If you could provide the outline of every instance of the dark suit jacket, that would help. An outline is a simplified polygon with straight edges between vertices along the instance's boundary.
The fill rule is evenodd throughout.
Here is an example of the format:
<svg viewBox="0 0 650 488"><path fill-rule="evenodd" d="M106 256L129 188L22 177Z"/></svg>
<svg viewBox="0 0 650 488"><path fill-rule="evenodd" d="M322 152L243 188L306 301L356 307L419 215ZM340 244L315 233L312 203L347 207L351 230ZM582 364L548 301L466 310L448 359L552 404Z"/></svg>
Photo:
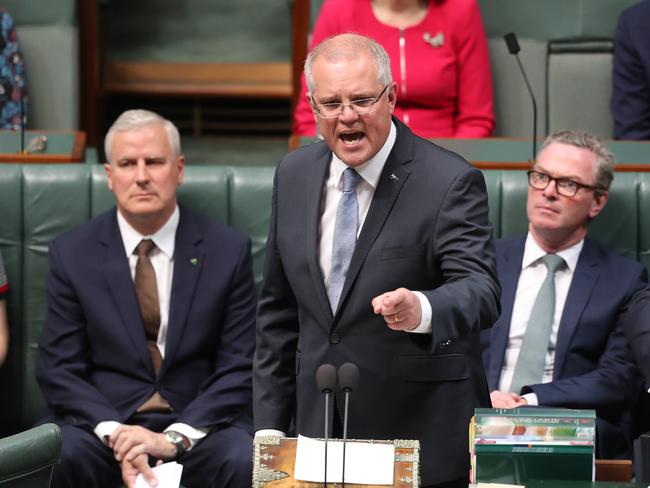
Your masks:
<svg viewBox="0 0 650 488"><path fill-rule="evenodd" d="M387 160L354 251L337 313L332 315L318 260L319 230L323 184L328 172L332 152L321 142L290 153L280 162L275 176L270 234L267 243L264 285L260 300L256 354L254 364L254 409L256 429L274 428L286 431L294 414L297 434L319 437L323 435L324 400L316 385L315 372L321 364L329 362L337 366L351 360L360 366L360 384L350 400L349 437L372 439L420 439L422 447L422 474L425 485L468 475L468 423L475 407L489 406L489 395L481 362L479 331L492 325L498 315L499 286L496 279L493 248L483 176L459 156L413 135L410 130L393 118L397 126L397 140ZM381 316L373 315L371 301L374 296L401 287L422 291L432 305L434 333L422 335L389 330ZM341 395L337 395L337 406L342 412Z"/></svg>
<svg viewBox="0 0 650 488"><path fill-rule="evenodd" d="M108 420L125 422L157 388L178 414L177 420L199 428L236 423L250 427L251 365L254 342L255 296L248 239L233 229L181 207L175 247L174 269L165 357L158 378L154 374L132 280L114 209L53 240L49 250L48 312L38 351L36 375L48 404L54 414L77 426L93 429L98 422Z"/></svg>
<svg viewBox="0 0 650 488"><path fill-rule="evenodd" d="M640 389L639 377L627 342L621 329L621 319L632 296L647 283L645 266L609 251L586 237L567 297L559 328L555 354L553 382L531 385L523 391L536 393L541 406L587 409L595 409L597 414L597 452L600 458L624 458L630 455L632 428L629 411L639 395ZM513 305L524 251L525 237L497 240L497 267L503 292L501 299L502 315L491 330L483 332L484 362L487 371L490 390L498 389L507 344Z"/></svg>
<svg viewBox="0 0 650 488"><path fill-rule="evenodd" d="M650 390L650 287L646 287L642 292L636 294L629 305L623 324L623 329L629 341L637 363L644 378L646 390ZM647 411L641 414L647 419L645 423L647 426L650 419L648 419ZM650 398L646 396L645 400L646 405L650 405Z"/></svg>
<svg viewBox="0 0 650 488"><path fill-rule="evenodd" d="M618 139L650 140L650 37L648 33L648 27L650 23L650 0L645 0L621 12L614 39L613 76L613 88L611 108L614 120L614 137Z"/></svg>

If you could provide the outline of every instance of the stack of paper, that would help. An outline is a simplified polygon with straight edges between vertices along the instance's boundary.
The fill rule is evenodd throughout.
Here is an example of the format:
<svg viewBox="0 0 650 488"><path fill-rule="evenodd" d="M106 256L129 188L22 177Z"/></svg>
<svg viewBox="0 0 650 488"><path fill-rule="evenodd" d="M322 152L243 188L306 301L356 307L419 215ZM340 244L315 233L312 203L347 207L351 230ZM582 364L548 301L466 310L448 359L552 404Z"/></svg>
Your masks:
<svg viewBox="0 0 650 488"><path fill-rule="evenodd" d="M593 480L594 470L595 412L591 410L581 410L538 408L525 407L514 409L476 409L470 425L470 449L472 461L471 482L490 482L524 484L531 479Z"/></svg>

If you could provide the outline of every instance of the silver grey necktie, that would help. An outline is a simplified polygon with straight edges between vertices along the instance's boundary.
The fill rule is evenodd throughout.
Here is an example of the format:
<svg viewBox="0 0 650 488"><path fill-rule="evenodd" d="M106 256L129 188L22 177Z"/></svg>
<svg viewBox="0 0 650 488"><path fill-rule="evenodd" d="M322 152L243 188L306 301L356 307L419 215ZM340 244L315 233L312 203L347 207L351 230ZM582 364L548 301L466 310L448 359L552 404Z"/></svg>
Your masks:
<svg viewBox="0 0 650 488"><path fill-rule="evenodd" d="M516 365L511 386L509 391L519 394L523 386L540 383L542 381L555 309L555 273L564 263L563 259L555 254L547 254L541 259L549 271L539 291L532 309Z"/></svg>
<svg viewBox="0 0 650 488"><path fill-rule="evenodd" d="M348 267L356 244L358 227L358 205L356 189L357 185L361 179L360 175L352 168L347 168L342 174L343 184L342 194L338 204L333 237L332 255L329 279L328 296L332 310L336 311L347 273Z"/></svg>

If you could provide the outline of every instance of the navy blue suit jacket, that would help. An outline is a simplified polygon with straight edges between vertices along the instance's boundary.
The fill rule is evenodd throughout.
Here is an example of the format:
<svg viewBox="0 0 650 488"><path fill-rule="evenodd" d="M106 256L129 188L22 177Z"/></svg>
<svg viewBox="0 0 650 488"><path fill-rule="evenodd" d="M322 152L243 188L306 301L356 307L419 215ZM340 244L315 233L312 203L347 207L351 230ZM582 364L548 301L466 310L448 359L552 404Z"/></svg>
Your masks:
<svg viewBox="0 0 650 488"><path fill-rule="evenodd" d="M528 386L523 392L536 392L540 406L595 409L597 414L597 452L600 458L629 458L632 438L630 410L640 394L640 379L627 341L621 329L621 319L632 296L647 284L646 269L641 264L609 251L586 237L567 297L558 332L552 382ZM497 268L502 289L502 315L492 329L482 332L483 355L490 391L498 389L508 339L512 310L523 257L525 237L497 240Z"/></svg>
<svg viewBox="0 0 650 488"><path fill-rule="evenodd" d="M323 436L324 401L314 378L319 365L329 362L337 366L349 360L358 364L361 378L350 403L348 435L368 439L419 439L422 447L421 463L424 486L467 476L469 465L467 427L475 407L489 406L489 398L481 356L479 331L492 325L498 314L498 288L485 185L482 174L457 155L413 135L408 128L395 119L397 140L385 164L353 254L337 311L332 313L318 259L321 198L332 155L325 143L313 144L288 154L278 166L275 178L272 214L266 253L265 278L260 298L254 377L254 408L256 428L288 429L294 414L297 433L310 436ZM432 307L433 325L432 334L416 334L389 330L382 317L372 313L371 298L401 286L424 293ZM343 412L343 396L336 392L338 412Z"/></svg>
<svg viewBox="0 0 650 488"><path fill-rule="evenodd" d="M36 369L37 378L52 413L74 425L92 430L98 422L109 420L125 422L156 389L170 402L178 416L176 420L198 428L235 423L250 428L251 376L256 301L252 274L249 240L237 231L180 207L180 218L176 236L172 290L164 361L157 378L154 372L125 251L114 209L53 240L49 252L50 270L47 285L48 306L46 322L41 336Z"/></svg>
<svg viewBox="0 0 650 488"><path fill-rule="evenodd" d="M621 139L645 140L650 139L650 35L648 29L650 22L650 0L645 0L621 12L614 39L613 75L613 88L611 108L614 120L614 138Z"/></svg>

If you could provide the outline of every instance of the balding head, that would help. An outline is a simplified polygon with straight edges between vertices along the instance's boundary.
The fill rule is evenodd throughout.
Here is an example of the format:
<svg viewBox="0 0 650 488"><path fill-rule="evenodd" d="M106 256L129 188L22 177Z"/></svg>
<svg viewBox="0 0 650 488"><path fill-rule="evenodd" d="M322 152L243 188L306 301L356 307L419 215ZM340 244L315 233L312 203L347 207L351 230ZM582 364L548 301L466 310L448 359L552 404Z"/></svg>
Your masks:
<svg viewBox="0 0 650 488"><path fill-rule="evenodd" d="M378 80L381 85L388 85L392 80L392 75L390 65L390 60L384 48L371 38L355 34L348 33L331 37L318 44L309 54L306 59L304 69L308 87L308 91L313 94L315 89L315 84L312 70L314 62L317 58L322 57L330 63L334 63L341 60L351 60L356 58L362 53L370 56L376 64Z"/></svg>

